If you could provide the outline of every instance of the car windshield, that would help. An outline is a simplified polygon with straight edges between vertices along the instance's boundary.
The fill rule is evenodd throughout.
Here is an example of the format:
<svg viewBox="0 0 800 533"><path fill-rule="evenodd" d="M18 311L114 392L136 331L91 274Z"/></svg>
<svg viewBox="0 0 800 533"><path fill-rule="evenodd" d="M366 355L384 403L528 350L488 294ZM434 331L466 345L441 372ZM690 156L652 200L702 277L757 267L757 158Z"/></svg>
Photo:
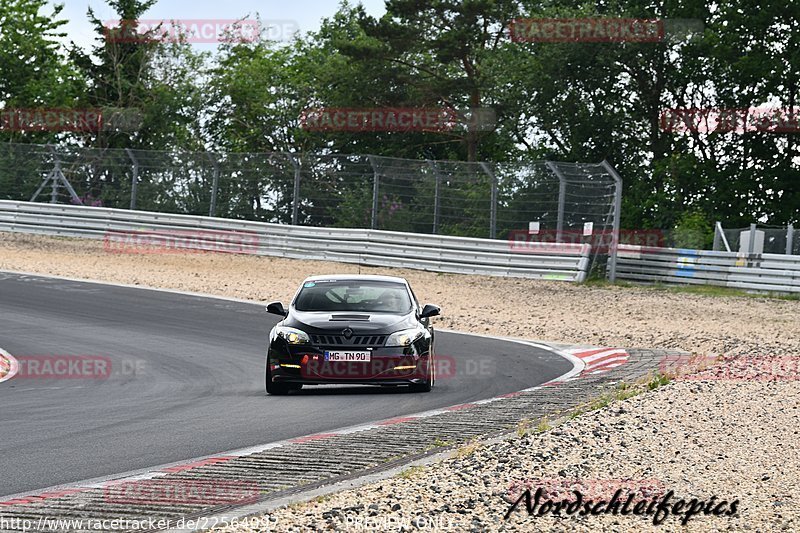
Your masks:
<svg viewBox="0 0 800 533"><path fill-rule="evenodd" d="M295 307L298 311L315 312L357 312L403 314L410 312L411 308L411 302L404 284L395 282L352 280L337 280L325 281L321 280L305 282L295 301Z"/></svg>

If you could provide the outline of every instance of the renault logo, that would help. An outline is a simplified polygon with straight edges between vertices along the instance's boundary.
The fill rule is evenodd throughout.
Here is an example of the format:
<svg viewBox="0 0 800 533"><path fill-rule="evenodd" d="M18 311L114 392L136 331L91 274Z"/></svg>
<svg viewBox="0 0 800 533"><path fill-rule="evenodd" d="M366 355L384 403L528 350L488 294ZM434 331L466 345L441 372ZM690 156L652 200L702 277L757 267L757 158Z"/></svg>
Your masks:
<svg viewBox="0 0 800 533"><path fill-rule="evenodd" d="M348 327L343 330L342 333L346 339L350 339L353 335L353 330Z"/></svg>

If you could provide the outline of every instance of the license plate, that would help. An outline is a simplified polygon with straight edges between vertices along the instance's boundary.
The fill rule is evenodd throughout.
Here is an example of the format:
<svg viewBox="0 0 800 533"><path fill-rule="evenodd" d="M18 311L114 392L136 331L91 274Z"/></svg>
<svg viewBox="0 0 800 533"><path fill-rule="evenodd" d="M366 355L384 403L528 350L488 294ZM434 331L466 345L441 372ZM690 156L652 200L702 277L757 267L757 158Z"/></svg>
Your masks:
<svg viewBox="0 0 800 533"><path fill-rule="evenodd" d="M369 362L371 359L371 353L367 351L324 351L324 359L328 361L365 362Z"/></svg>

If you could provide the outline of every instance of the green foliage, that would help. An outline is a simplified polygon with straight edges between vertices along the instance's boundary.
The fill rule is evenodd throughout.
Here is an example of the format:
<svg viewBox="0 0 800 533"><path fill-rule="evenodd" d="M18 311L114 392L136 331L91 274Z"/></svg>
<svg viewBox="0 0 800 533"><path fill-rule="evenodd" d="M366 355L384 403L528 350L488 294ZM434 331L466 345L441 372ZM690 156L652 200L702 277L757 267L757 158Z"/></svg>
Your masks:
<svg viewBox="0 0 800 533"><path fill-rule="evenodd" d="M468 2L457 0L389 0L386 4L387 13L378 21L358 10L358 25L364 34L357 40L337 42L338 50L353 61L368 68L394 90L374 92L373 103L379 106L443 106L454 109L497 107L492 97L495 80L485 75L503 40L502 36L507 23L517 11L517 2L510 0L472 0ZM428 133L417 136L422 142L426 137L439 158L465 159L469 161L492 158L493 132L464 128L435 139Z"/></svg>
<svg viewBox="0 0 800 533"><path fill-rule="evenodd" d="M540 433L548 431L554 427L549 421L547 416L543 416L540 420L535 429L535 432Z"/></svg>
<svg viewBox="0 0 800 533"><path fill-rule="evenodd" d="M674 246L679 248L702 249L710 249L713 241L713 226L708 221L704 213L697 211L685 211L679 219L673 231L673 242Z"/></svg>
<svg viewBox="0 0 800 533"><path fill-rule="evenodd" d="M3 0L0 4L0 109L17 109L70 107L77 95L81 92L82 86L74 65L69 61L59 42L64 35L61 27L68 22L60 18L63 5L50 6L48 0ZM53 132L16 132L3 129L0 133L0 141L31 142L48 142L57 139Z"/></svg>
<svg viewBox="0 0 800 533"><path fill-rule="evenodd" d="M197 54L187 43L158 40L156 28L140 34L134 23L158 0L107 0L121 22L119 27L110 29L89 8L88 17L95 31L97 45L88 53L76 47L71 48L70 55L89 87L78 104L88 108L113 108L122 109L141 117L141 123L131 128L121 129L105 129L86 136L84 141L95 147L154 149L164 148L196 150L204 145L199 138L199 117L203 106L201 81L208 54Z"/></svg>
<svg viewBox="0 0 800 533"><path fill-rule="evenodd" d="M397 476L398 477L405 480L409 480L414 479L420 476L425 471L425 467L419 465L415 465L401 471Z"/></svg>

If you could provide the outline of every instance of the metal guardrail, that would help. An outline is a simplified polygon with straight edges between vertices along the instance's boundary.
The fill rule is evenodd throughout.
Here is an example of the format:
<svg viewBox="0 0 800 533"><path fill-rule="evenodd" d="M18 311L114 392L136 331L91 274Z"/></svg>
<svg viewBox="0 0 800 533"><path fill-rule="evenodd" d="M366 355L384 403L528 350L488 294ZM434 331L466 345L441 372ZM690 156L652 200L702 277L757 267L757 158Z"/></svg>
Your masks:
<svg viewBox="0 0 800 533"><path fill-rule="evenodd" d="M94 207L7 201L0 201L0 231L99 239L104 239L109 251L139 251L147 254L146 248L180 248L354 263L365 265L407 268L443 272L584 282L589 267L590 245L543 243L541 253L529 250L526 254L512 253L508 241L395 232L365 229L327 228L274 224L250 221Z"/></svg>
<svg viewBox="0 0 800 533"><path fill-rule="evenodd" d="M743 254L731 252L704 251L687 249L657 248L627 245L619 245L617 257L617 279L653 283L714 285L747 290L788 293L800 293L800 256L777 254Z"/></svg>

